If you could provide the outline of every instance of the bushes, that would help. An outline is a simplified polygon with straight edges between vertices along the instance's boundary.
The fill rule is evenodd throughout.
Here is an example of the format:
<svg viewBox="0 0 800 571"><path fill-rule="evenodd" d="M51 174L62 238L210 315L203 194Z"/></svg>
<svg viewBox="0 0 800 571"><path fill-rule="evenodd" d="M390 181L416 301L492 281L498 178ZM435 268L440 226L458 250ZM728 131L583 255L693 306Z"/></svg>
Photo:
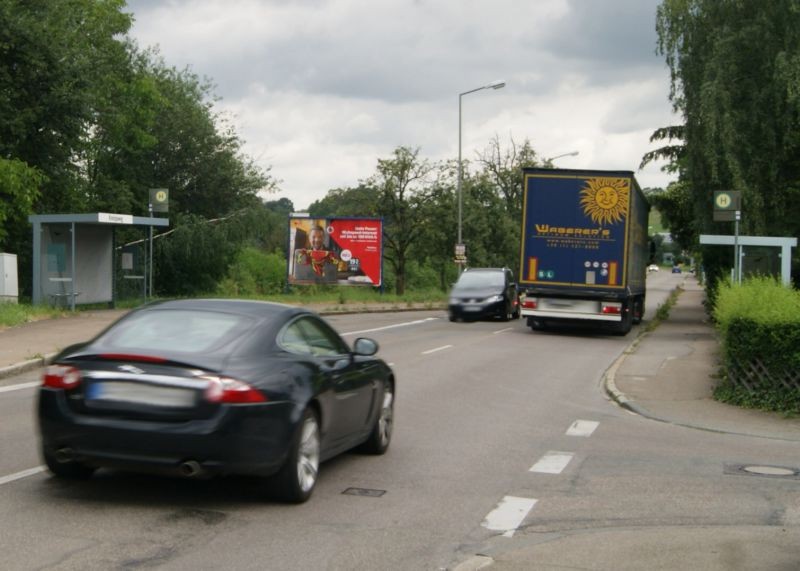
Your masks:
<svg viewBox="0 0 800 571"><path fill-rule="evenodd" d="M282 255L275 253L267 253L253 247L244 247L236 256L234 262L230 265L228 274L218 287L218 293L225 296L248 297L280 294L284 292L286 285L286 260Z"/></svg>
<svg viewBox="0 0 800 571"><path fill-rule="evenodd" d="M740 285L722 284L718 289L714 314L722 343L724 380L715 393L717 399L736 404L765 409L796 413L800 412L800 292L791 289L770 278L753 278Z"/></svg>

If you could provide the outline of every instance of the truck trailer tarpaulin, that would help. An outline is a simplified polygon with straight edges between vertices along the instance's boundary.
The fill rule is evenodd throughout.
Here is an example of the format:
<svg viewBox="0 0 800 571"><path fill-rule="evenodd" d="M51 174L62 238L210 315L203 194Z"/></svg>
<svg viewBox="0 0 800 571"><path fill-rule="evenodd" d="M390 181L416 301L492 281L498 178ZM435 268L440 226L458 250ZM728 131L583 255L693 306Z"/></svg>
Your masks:
<svg viewBox="0 0 800 571"><path fill-rule="evenodd" d="M523 315L538 320L528 322L532 327L563 320L619 324L621 330L629 330L631 317L636 323L644 306L645 285L648 250L647 223L649 206L631 171L570 170L566 169L524 169L520 275L519 284L529 300L527 311L523 305Z"/></svg>

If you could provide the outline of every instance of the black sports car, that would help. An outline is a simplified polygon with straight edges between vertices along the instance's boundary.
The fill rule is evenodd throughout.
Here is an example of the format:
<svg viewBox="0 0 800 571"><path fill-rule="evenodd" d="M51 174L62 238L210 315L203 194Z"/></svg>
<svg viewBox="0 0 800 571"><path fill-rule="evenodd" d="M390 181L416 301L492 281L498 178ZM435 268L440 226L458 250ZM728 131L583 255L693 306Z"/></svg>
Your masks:
<svg viewBox="0 0 800 571"><path fill-rule="evenodd" d="M367 453L382 454L387 450L392 435L395 376L387 364L375 356L378 344L369 338L356 338L352 349L321 317L308 310L274 303L209 299L157 302L132 311L89 342L64 349L44 372L38 407L42 452L50 472L64 478L88 478L99 466L193 477L239 474L267 477L268 489L288 501L301 502L309 498L317 480L319 462L359 445Z"/></svg>

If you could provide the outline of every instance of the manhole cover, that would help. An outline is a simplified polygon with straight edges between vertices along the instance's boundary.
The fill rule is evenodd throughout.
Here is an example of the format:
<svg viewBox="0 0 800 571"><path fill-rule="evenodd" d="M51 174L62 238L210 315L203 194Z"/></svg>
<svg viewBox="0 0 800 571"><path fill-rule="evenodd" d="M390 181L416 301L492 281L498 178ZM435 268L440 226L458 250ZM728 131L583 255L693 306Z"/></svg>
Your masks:
<svg viewBox="0 0 800 571"><path fill-rule="evenodd" d="M742 475L768 477L776 478L795 479L800 480L800 469L791 467L781 466L754 465L732 464L726 464L724 467L724 473L730 475Z"/></svg>
<svg viewBox="0 0 800 571"><path fill-rule="evenodd" d="M760 475L785 476L790 476L795 475L795 471L786 468L767 466L745 466L743 469L747 472Z"/></svg>

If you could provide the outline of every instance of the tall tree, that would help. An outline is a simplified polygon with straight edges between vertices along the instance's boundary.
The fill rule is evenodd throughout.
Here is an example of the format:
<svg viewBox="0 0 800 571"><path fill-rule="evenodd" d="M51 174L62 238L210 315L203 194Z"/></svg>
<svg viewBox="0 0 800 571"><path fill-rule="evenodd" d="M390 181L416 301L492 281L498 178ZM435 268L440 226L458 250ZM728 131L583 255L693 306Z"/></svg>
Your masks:
<svg viewBox="0 0 800 571"><path fill-rule="evenodd" d="M431 202L430 186L432 173L435 167L427 161L419 157L419 150L401 146L395 149L392 158L378 160L377 171L369 180L367 184L375 190L377 197L377 213L384 219L384 256L391 263L395 273L395 287L397 295L403 295L405 291L407 261L412 248L420 237L425 221L426 206Z"/></svg>
<svg viewBox="0 0 800 571"><path fill-rule="evenodd" d="M527 138L520 145L511 138L508 144L504 149L500 141L499 136L495 136L490 142L488 146L478 158L485 177L494 184L498 192L505 202L506 212L513 217L521 217L522 205L522 193L523 181L522 168L538 166L540 161L536 152Z"/></svg>
<svg viewBox="0 0 800 571"><path fill-rule="evenodd" d="M711 223L713 190L728 189L741 190L743 197L742 231L746 233L797 236L800 232L800 57L800 4L795 0L663 0L657 14L658 47L670 67L672 80L670 97L674 107L684 118L683 180L691 194L698 231L728 232L727 223Z"/></svg>
<svg viewBox="0 0 800 571"><path fill-rule="evenodd" d="M125 0L0 0L0 118L0 157L19 160L46 175L37 204L39 212L80 211L86 208L85 197L81 191L76 155L90 135L97 107L98 86L106 82L126 56L123 37L131 25L131 15L122 13Z"/></svg>

